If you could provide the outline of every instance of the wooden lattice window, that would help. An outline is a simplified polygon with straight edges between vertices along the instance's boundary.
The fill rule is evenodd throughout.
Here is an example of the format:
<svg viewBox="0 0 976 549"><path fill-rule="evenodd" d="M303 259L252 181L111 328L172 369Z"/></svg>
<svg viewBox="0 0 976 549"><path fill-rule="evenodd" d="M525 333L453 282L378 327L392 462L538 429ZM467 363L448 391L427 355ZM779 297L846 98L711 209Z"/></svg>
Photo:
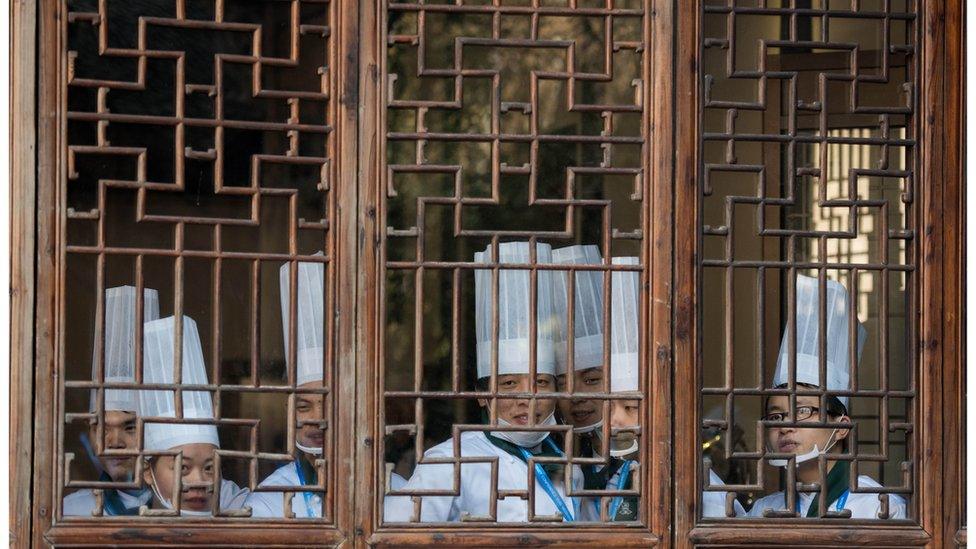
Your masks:
<svg viewBox="0 0 976 549"><path fill-rule="evenodd" d="M959 155L960 5L942 0L30 0L16 4L14 174L16 238L12 385L15 438L12 534L26 545L382 545L736 546L753 544L946 546L966 539L960 520L961 354Z"/></svg>

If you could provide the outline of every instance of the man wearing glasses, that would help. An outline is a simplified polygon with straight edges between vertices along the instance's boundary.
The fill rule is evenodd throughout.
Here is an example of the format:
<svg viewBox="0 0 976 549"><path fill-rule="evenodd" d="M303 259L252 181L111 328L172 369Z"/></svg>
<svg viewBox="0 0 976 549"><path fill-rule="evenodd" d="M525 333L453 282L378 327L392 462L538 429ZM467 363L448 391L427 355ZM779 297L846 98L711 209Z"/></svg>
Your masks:
<svg viewBox="0 0 976 549"><path fill-rule="evenodd" d="M799 486L815 484L824 488L815 492L796 491L792 506L788 506L787 491L780 491L758 500L749 512L749 517L786 516L792 512L802 517L848 516L855 519L906 519L906 503L901 497L889 493L886 513L883 508L881 490L871 490L883 486L864 474L851 479L851 461L827 458L846 454L846 440L851 431L842 425L852 423L848 414L849 396L830 393L850 391L848 297L846 289L835 281L826 281L826 384L820 381L819 308L819 282L813 278L798 275L796 285L796 342L795 377L797 392L816 391L825 386L828 393L823 400L816 394L796 394L795 410L791 408L789 395L774 395L767 400L763 422L766 426L767 462L785 469L795 462L795 480ZM788 388L790 349L787 327L781 347L773 384L777 388ZM859 357L867 333L858 322L857 356ZM821 478L820 461L825 461L826 479Z"/></svg>

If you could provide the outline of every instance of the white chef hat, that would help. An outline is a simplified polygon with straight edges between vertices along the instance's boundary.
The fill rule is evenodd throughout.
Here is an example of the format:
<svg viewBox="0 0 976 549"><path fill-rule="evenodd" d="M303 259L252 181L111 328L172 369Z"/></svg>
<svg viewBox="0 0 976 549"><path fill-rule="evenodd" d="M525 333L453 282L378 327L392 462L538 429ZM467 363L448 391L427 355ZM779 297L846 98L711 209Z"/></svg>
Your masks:
<svg viewBox="0 0 976 549"><path fill-rule="evenodd" d="M836 281L826 280L826 368L827 372L826 387L827 391L844 391L850 389L849 338L849 298L845 287ZM817 278L797 275L796 284L796 382L821 386L819 371L819 287ZM772 386L779 387L788 383L789 358L791 353L789 346L789 324L786 325L782 339ZM858 321L857 332L857 356L859 360L867 334L863 326ZM850 397L835 395L846 408Z"/></svg>
<svg viewBox="0 0 976 549"><path fill-rule="evenodd" d="M104 295L105 304L104 313L104 380L108 383L129 383L134 382L137 292L134 286L120 286L106 289ZM138 412L137 391L128 389L105 389L104 411L121 411ZM157 290L145 288L143 302L143 321L147 322L159 318L159 307ZM92 380L97 382L97 366L98 358L93 348L92 369ZM97 390L91 390L90 411L94 413L97 403Z"/></svg>
<svg viewBox="0 0 976 549"><path fill-rule="evenodd" d="M315 262L299 262L297 276L296 309L296 337L295 341L297 362L296 385L323 381L324 278L324 264ZM289 296L290 282L290 263L285 263L279 270L280 293L283 333L286 358L290 357L289 350L290 302ZM314 255L322 256L321 252Z"/></svg>
<svg viewBox="0 0 976 549"><path fill-rule="evenodd" d="M170 390L141 390L139 401L139 415L147 420L144 426L144 448L148 451L162 451L186 444L207 443L219 447L219 443L216 426L212 424L150 423L152 417L176 418L175 392ZM175 316L146 323L144 327L144 371L143 382L149 384L174 384ZM208 383L208 379L197 326L192 318L183 315L182 354L182 385L202 385ZM213 410L210 393L206 391L183 391L183 419L213 419Z"/></svg>
<svg viewBox="0 0 976 549"><path fill-rule="evenodd" d="M574 311L574 370L578 371L603 366L603 271L575 271ZM569 272L557 271L553 277L554 290L553 295L557 329L555 355L557 373L561 375L568 372L568 347L569 329L568 298ZM575 245L552 250L552 259L554 264L577 265L598 265L603 263L599 248L594 245Z"/></svg>
<svg viewBox="0 0 976 549"><path fill-rule="evenodd" d="M501 269L498 274L498 374L530 374L530 291L531 275L528 269ZM542 374L555 374L554 340L555 336L552 291L553 271L538 270L537 275L537 291L536 372ZM492 301L492 270L479 268L475 271L476 307L477 373L479 378L491 376L492 352L492 319L494 307ZM530 261L529 242L509 242L499 244L499 263L526 264ZM552 263L551 248L548 244L536 243L536 259L539 264ZM485 251L476 253L474 260L479 263L492 262L492 252L490 244Z"/></svg>
<svg viewBox="0 0 976 549"><path fill-rule="evenodd" d="M640 271L613 271L611 275L611 375L611 392L639 391L639 343ZM611 263L615 265L639 265L639 257L614 257Z"/></svg>

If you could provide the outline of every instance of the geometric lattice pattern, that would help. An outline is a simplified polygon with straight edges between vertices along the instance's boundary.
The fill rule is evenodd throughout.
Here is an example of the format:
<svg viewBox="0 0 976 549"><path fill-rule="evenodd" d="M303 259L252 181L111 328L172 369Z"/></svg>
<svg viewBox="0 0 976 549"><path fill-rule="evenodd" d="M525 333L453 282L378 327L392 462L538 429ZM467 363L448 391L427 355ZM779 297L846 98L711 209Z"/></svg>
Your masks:
<svg viewBox="0 0 976 549"><path fill-rule="evenodd" d="M777 489L775 468L765 466L764 422L759 419L764 398L785 392L770 385L784 328L796 331L791 312L796 310L795 278L798 274L840 282L852 295L853 314L868 331L867 343L853 370L850 391L831 392L851 397L854 426L845 461L883 483L879 497L885 510L889 494L912 495L912 420L915 403L914 321L916 254L916 178L919 41L918 2L742 2L732 0L704 3L702 11L700 110L702 116L700 181L702 257L700 261L703 368L701 426L706 449L701 465L705 493L731 490L747 506L755 496ZM786 490L788 507L772 515L792 517L797 492L820 492L821 484ZM709 469L720 469L728 486L709 486ZM788 392L826 397L822 388ZM796 474L791 464L785 474L788 487ZM726 515L733 516L732 497L728 497ZM804 426L830 427L822 420Z"/></svg>
<svg viewBox="0 0 976 549"><path fill-rule="evenodd" d="M649 85L646 2L634 0L610 0L597 2L518 3L514 2L386 2L387 60L384 89L386 103L384 241L382 375L381 385L385 390L381 423L386 439L380 455L388 454L392 445L407 446L421 464L425 448L466 431L489 431L476 414L478 398L495 403L496 387L474 390L474 253L514 239L557 247L580 243L598 245L607 264L589 268L606 273L615 270L642 270L649 128L647 102ZM390 488L390 465L376 472L383 493L403 498L419 494ZM532 502L532 490L500 490L495 483L489 501L515 496ZM610 255L642 256L638 266L610 266ZM441 495L458 495L461 457L436 462L453 464L455 489ZM549 525L561 517L536 516L530 504L528 521ZM497 522L494 504L488 514L462 520ZM540 273L541 267L535 258L515 268ZM592 396L608 405L612 396L606 386ZM572 433L565 424L551 431L560 441ZM555 461L563 465L578 463L572 456ZM416 519L422 498L415 498ZM486 271L499 265L488 261ZM537 397L534 381L530 399Z"/></svg>
<svg viewBox="0 0 976 549"><path fill-rule="evenodd" d="M295 458L294 437L286 435L294 413L296 375L293 343L283 342L278 308L278 268L301 261L325 263L324 311L332 311L333 301L334 135L336 74L333 63L333 27L338 7L328 0L237 2L63 0L61 14L66 101L63 150L67 168L62 184L63 346L61 380L60 494L79 489L131 488L127 483L93 481L85 469L76 431L102 416L101 399L92 413L87 411L89 391L100 396L106 388L180 389L174 384L143 385L140 344L136 342L136 383L106 383L98 359L90 376L91 356L100 356L104 326L103 295L107 287L127 285L158 290L161 316L192 316L199 327L209 382L193 389L210 393L222 444L217 452L216 477L231 479L253 491L269 470ZM317 462L319 485L300 488L323 498L325 519L331 521L333 504L328 484L334 480L331 394L333 351L326 342L324 394L324 453ZM136 456L144 450L106 450L100 428L91 446L97 455ZM325 341L332 341L333 316L326 314Z"/></svg>

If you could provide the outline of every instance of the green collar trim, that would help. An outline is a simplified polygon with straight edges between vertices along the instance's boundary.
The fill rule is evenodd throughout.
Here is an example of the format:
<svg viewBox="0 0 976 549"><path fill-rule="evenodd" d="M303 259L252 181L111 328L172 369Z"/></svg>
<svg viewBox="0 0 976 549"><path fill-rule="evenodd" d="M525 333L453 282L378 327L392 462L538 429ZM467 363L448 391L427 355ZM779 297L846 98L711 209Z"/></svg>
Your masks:
<svg viewBox="0 0 976 549"><path fill-rule="evenodd" d="M313 486L317 485L317 478L316 469L313 467L308 458L308 454L303 454L297 461L301 469L302 475L308 486Z"/></svg>
<svg viewBox="0 0 976 549"><path fill-rule="evenodd" d="M846 461L839 461L834 464L827 476L827 503L826 508L830 508L850 487L850 464ZM806 517L811 518L815 518L819 516L819 506L820 492L817 492L807 512Z"/></svg>

